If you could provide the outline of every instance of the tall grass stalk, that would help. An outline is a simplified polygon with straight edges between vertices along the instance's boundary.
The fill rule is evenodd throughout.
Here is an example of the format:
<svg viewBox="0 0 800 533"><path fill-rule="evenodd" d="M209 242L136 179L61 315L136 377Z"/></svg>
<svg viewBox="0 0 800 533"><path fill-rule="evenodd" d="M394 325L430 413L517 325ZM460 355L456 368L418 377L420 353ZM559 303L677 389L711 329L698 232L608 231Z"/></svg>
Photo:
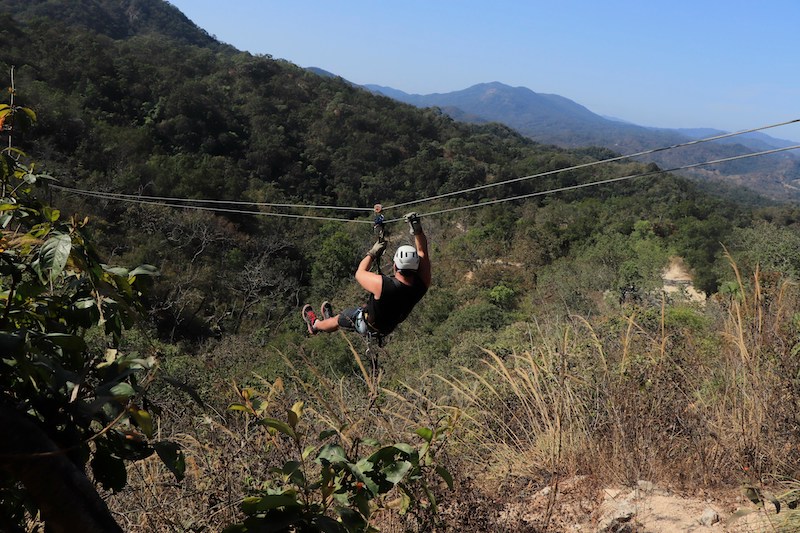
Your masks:
<svg viewBox="0 0 800 533"><path fill-rule="evenodd" d="M460 368L463 377L438 377L451 388L464 411L466 419L473 422L471 430L465 437L471 446L477 444L476 455L493 465L500 471L510 471L528 475L546 470L552 472L574 461L589 440L587 408L582 390L586 382L566 370L565 359L572 347L573 340L566 330L560 350L543 344L536 353L527 352L504 359L488 349L481 369Z"/></svg>
<svg viewBox="0 0 800 533"><path fill-rule="evenodd" d="M498 474L546 480L558 472L581 472L628 484L644 478L666 483L710 485L758 480L768 473L800 474L799 423L796 406L800 404L800 327L790 311L800 308L797 286L756 268L750 277L745 277L735 263L730 263L737 285L731 296L714 299L703 308L675 305L662 298L656 305L623 306L620 315L592 321L578 316L557 332L540 327L530 350L503 355L487 349L480 365L436 377L452 391L451 403L464 410L463 446L476 452L464 459Z"/></svg>
<svg viewBox="0 0 800 533"><path fill-rule="evenodd" d="M745 283L733 259L728 256L737 277L739 298L731 298L723 337L731 341L739 360L728 360L725 367L726 381L731 384L724 400L716 405L714 416L716 425L739 440L731 444L743 466L758 479L777 470L782 470L791 465L797 469L797 449L787 439L793 432L785 423L796 419L796 407L800 394L797 386L798 364L794 353L799 339L791 334L792 324L788 323L786 309L798 306L798 298L795 284L786 280L770 279L768 288L763 284L767 276L756 268L749 286ZM792 451L790 456L782 456L783 451Z"/></svg>

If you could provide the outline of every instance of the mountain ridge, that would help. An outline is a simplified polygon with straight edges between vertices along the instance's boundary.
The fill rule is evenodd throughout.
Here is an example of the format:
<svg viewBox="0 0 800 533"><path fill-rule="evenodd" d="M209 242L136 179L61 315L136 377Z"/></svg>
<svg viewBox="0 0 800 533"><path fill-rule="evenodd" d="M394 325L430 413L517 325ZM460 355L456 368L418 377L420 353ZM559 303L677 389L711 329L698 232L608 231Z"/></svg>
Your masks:
<svg viewBox="0 0 800 533"><path fill-rule="evenodd" d="M585 107L560 95L540 94L523 87L513 87L494 81L451 93L431 95L404 95L401 91L391 92L389 97L417 107L436 107L453 119L468 123L500 123L539 143L565 148L602 147L618 153L633 153L686 142L690 138L676 131L648 128L609 120L595 114ZM221 43L197 26L176 8L163 0L76 0L72 2L48 0L0 0L0 11L12 14L14 19L26 24L49 20L62 30L77 26L116 41L157 36L216 52L239 53L234 47ZM692 172L693 176L708 179L724 179L734 185L743 185L761 194L782 200L800 195L796 182L800 182L800 161L787 154L779 154L768 158L757 158L725 165L722 169L701 169ZM647 160L665 168L677 168L687 164L724 158L758 150L739 144L704 145L661 153ZM315 75L339 79L362 90L372 90L320 69L302 69ZM125 104L111 91L107 91L108 108ZM112 63L108 60L98 62L88 58L100 74ZM148 96L141 103L152 107L157 100ZM43 61L50 68L60 69L58 62ZM181 133L179 137L187 139L197 134ZM83 82L77 77L74 82L80 86ZM13 61L26 60L24 54ZM202 130L208 123L196 125ZM233 136L222 136L229 140L237 138ZM99 41L97 46L107 47Z"/></svg>
<svg viewBox="0 0 800 533"><path fill-rule="evenodd" d="M548 109L536 111L546 116L558 110L567 114L559 119L579 118L591 122L604 125L616 125L629 126L645 130L674 133L690 139L699 139L712 136L726 134L731 132L714 128L671 128L643 126L626 119L606 117L597 114L577 102L557 94L538 93L524 86L513 87L497 81L475 84L465 89L442 93L419 94L406 92L391 87L374 84L363 85L366 89L421 107L431 106L444 107L458 107L460 103L467 103L470 108L463 111L475 112L473 108L482 106L470 102L470 98L478 100L483 104L487 104L493 94L505 92L504 101L508 102L510 90L522 96L524 101L545 103ZM796 142L771 136L760 132L752 132L738 137L758 144L759 151L765 146L773 148L786 147L797 144ZM493 114L497 114L496 110L491 110L488 105L482 105ZM492 120L486 116L483 116L484 120ZM741 143L749 147L748 143Z"/></svg>
<svg viewBox="0 0 800 533"><path fill-rule="evenodd" d="M584 106L560 95L541 94L524 87L513 87L496 81L477 84L463 90L425 95L411 94L389 87L371 84L363 86L368 90L419 107L437 107L454 119L471 122L499 122L538 142L566 148L598 146L623 154L635 153L728 133L711 128L679 129L646 127L597 115ZM764 158L757 158L721 164L713 169L701 168L684 171L684 175L705 180L722 180L744 186L774 199L784 201L797 196L797 183L800 179L800 158L787 151ZM760 131L650 155L642 159L665 168L676 168L693 164L795 145L792 141L774 138Z"/></svg>

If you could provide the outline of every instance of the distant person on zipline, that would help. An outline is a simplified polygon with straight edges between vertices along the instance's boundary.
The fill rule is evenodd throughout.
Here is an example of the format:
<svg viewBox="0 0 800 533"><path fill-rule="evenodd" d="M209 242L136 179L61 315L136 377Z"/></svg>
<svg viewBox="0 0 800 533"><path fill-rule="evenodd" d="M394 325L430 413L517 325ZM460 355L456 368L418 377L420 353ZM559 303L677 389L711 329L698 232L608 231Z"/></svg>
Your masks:
<svg viewBox="0 0 800 533"><path fill-rule="evenodd" d="M410 233L414 236L415 246L405 245L399 247L394 255L393 264L394 276L387 276L369 271L374 261L379 260L386 247L386 241L381 239L369 251L359 265L355 274L355 279L370 295L365 306L346 309L334 317L331 304L326 301L322 303L321 310L322 320L318 319L310 304L305 304L302 310L302 316L311 335L321 332L334 332L341 328L359 333L364 336L376 335L380 338L392 332L396 326L405 320L414 307L426 293L431 283L431 268L426 237L416 213L410 213L404 217L410 227Z"/></svg>

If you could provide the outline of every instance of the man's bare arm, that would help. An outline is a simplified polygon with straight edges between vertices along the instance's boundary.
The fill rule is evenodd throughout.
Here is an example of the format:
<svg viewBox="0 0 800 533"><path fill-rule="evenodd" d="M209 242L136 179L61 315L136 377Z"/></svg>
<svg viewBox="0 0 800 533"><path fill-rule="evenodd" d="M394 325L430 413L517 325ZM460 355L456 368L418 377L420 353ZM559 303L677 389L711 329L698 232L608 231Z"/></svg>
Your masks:
<svg viewBox="0 0 800 533"><path fill-rule="evenodd" d="M382 290L382 276L369 270L373 262L373 258L371 255L367 255L361 261L355 274L355 279L364 289L373 294L376 299L380 297Z"/></svg>
<svg viewBox="0 0 800 533"><path fill-rule="evenodd" d="M427 236L421 231L414 235L417 253L420 258L420 263L418 269L418 274L420 278L427 287L429 287L432 279L430 258L428 252Z"/></svg>

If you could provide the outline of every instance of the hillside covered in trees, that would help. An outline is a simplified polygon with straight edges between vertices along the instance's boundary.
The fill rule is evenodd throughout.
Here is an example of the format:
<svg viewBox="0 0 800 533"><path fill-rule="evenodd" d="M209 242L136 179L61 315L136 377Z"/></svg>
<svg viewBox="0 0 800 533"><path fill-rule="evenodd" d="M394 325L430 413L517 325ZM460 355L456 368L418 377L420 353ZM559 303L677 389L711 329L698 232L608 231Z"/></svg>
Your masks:
<svg viewBox="0 0 800 533"><path fill-rule="evenodd" d="M595 114L577 103L557 95L539 94L523 87L511 87L498 82L479 84L463 90L443 94L411 95L391 88L367 85L370 90L419 107L437 106L454 118L469 122L500 122L539 142L565 147L600 146L626 154L632 154L721 135L726 132L711 130L675 130L644 127L605 118ZM657 163L661 168L681 169L681 173L702 182L736 184L779 201L795 201L797 197L795 182L800 174L800 162L791 150L765 157L754 157L720 166L692 167L695 163L722 159L797 144L791 141L776 139L760 133L751 133L684 147L678 150L658 151L641 156L638 160ZM764 127L769 125L763 124L752 127ZM769 132L781 132L770 128Z"/></svg>
<svg viewBox="0 0 800 533"><path fill-rule="evenodd" d="M201 47L202 33L167 3L141 2L89 2L94 8L48 2L3 2L11 20L4 30L7 70L13 63L22 103L36 110L40 118L31 155L65 186L90 191L164 197L359 207L404 202L571 166L614 154L601 150L565 151L532 143L502 127L459 124L431 110L421 111L373 95L335 79L316 76L287 63L241 53L210 41ZM179 294L160 294L172 306L162 312L166 328L179 330L182 322L209 323L235 317L234 331L254 302L238 301L247 289L219 286L221 282L236 284L237 273L266 254L277 254L286 268L314 270L315 260L303 255L326 248L308 240L322 237L318 229L300 222L237 214L161 209L142 204L64 197L74 211L97 216L98 238L108 252L122 259L161 264L166 274L184 271L184 260L197 269L194 289L204 293L203 303L173 302ZM712 269L728 232L750 222L749 215L736 206L697 192L693 184L664 175L567 194L547 195L502 207L502 212L575 204L587 208L568 208L569 217L603 220L597 210L618 221L618 231L630 234L636 221L649 221L660 238L695 269L701 289L714 293L720 273ZM515 213L516 224L496 232L501 241L518 244L537 234L528 250L538 250L525 263L535 270L569 254L574 245L597 239L596 226L581 227L556 215L550 230ZM455 197L443 206L501 198L644 171L633 165L599 166ZM351 254L342 265L319 265L320 277L341 278L370 237L365 230L341 248ZM636 280L619 279L603 289L615 290ZM287 243L262 242L274 239L276 225ZM333 233L345 231L345 223L330 226Z"/></svg>
<svg viewBox="0 0 800 533"><path fill-rule="evenodd" d="M52 179L38 179L38 198L77 221L69 235L86 234L104 265L151 265L136 328L117 333L112 348L157 361L126 405L133 429L152 439L151 416L190 458L183 486L164 481L157 496L148 480L171 474L151 463L131 467L121 483L108 481L103 461L90 463L117 520L129 520L127 530L167 530L178 522L212 529L298 508L294 504L241 506L244 495L313 493L290 465L292 445L317 445L317 469L340 463L325 439L340 438L342 450L355 454L375 440L403 442L413 437L428 442L414 454L402 445L373 460L398 460L385 470L415 477L403 489L404 528L425 530L437 523L435 498L447 498L447 489L421 484L431 472L484 503L493 497L465 481L505 473L517 482L541 486L566 473L614 474L627 483L641 475L661 476L663 482L716 485L736 482L736 464L760 475L796 475L798 452L793 448L797 333L794 284L800 274L800 210L722 187L712 190L637 162L593 163L616 155L601 147L562 149L533 142L500 124L462 124L433 109L422 110L266 56L253 56L217 42L162 0L0 0L1 72L13 73L14 103L35 111L36 123L13 122L13 143ZM370 206L391 206L436 197L407 207L422 214L434 265L433 289L382 349L344 335L308 337L298 314L302 303L330 300L338 310L363 298L351 275L373 240ZM708 301L702 305L663 297L661 273L675 256L685 262ZM30 519L35 508L13 478L0 481L12 511L1 505L5 522ZM90 362L112 358L102 340L103 319L74 329L91 340L82 349ZM386 483L368 487L375 501L359 499L357 485L336 505L353 508L368 522ZM68 427L55 425L56 441L88 446L81 466L97 451ZM299 491L282 491L269 482L276 464ZM81 387L68 381L50 385L66 405ZM736 435L734 416L763 416L781 398L770 423L748 419ZM329 493L318 511L343 528L349 513L334 515ZM390 248L407 242L407 228L391 223ZM1 270L8 308L18 278ZM66 277L53 276L33 298L56 291ZM116 460L146 457L111 447L102 452ZM191 501L166 512L164 498ZM640 176L595 186L575 186L627 176ZM668 471L677 460L688 466L683 474ZM610 450L597 445L604 438L619 445ZM331 212L318 206L360 208ZM4 396L3 408L22 401ZM758 379L741 381L756 368ZM731 381L748 390L725 389Z"/></svg>

